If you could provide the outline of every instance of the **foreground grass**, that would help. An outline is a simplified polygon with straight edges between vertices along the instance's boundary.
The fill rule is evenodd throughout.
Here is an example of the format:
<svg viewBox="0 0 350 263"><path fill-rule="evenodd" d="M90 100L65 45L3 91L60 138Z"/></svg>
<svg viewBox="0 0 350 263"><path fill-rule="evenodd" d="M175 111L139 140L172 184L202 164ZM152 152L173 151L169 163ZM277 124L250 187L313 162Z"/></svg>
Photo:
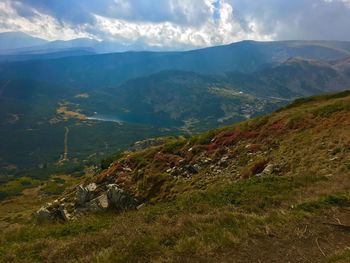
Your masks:
<svg viewBox="0 0 350 263"><path fill-rule="evenodd" d="M342 193L342 202L329 202L323 207L319 206L315 209L305 209L305 202L300 203L300 194L306 190L322 188L324 184L329 184L329 180L325 177L311 176L254 178L238 182L227 181L213 185L206 190L189 192L172 201L146 206L138 211L132 211L117 215L111 212L98 215L93 215L65 224L38 225L28 224L17 229L2 233L0 241L0 254L2 262L34 262L38 261L53 262L133 262L168 261L208 261L216 259L224 260L226 256L236 250L251 251L249 240L255 240L257 246L262 246L264 242L279 237L284 243L299 236L304 227L311 218L321 216L327 207L340 208L348 202L348 193ZM237 262L249 262L260 256L252 254L250 260L241 258L237 252ZM309 235L318 235L321 231L318 226L309 228ZM319 200L338 200L321 196Z"/></svg>

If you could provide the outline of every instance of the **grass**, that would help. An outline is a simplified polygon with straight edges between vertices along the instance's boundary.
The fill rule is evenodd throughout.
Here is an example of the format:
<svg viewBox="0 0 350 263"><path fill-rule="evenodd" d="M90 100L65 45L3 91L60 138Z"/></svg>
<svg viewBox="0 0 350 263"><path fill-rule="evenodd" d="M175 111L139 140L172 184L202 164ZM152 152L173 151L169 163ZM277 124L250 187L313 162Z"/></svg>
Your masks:
<svg viewBox="0 0 350 263"><path fill-rule="evenodd" d="M350 108L350 104L349 102L345 102L341 101L332 104L320 107L314 110L313 113L322 117L327 117L333 114L334 113L345 110L349 110Z"/></svg>
<svg viewBox="0 0 350 263"><path fill-rule="evenodd" d="M307 212L313 212L333 206L341 206L339 207L345 206L350 204L350 199L349 194L332 194L334 195L330 195L323 197L316 201L307 202L299 204L296 208L303 210Z"/></svg>
<svg viewBox="0 0 350 263"><path fill-rule="evenodd" d="M3 184L0 185L0 200L4 199L8 197L19 195L21 194L23 190L34 187L40 185L41 181L27 177L21 177L19 178L11 181L7 183Z"/></svg>
<svg viewBox="0 0 350 263"><path fill-rule="evenodd" d="M350 90L346 90L346 91L335 93L331 93L322 95L314 96L303 98L296 99L294 102L285 107L284 107L281 109L279 111L291 109L303 106L308 103L317 102L321 102L330 100L334 99L338 99L345 98L350 96Z"/></svg>
<svg viewBox="0 0 350 263"><path fill-rule="evenodd" d="M350 262L350 248L347 248L347 249L343 251L339 251L337 254L330 258L329 263L345 263Z"/></svg>
<svg viewBox="0 0 350 263"><path fill-rule="evenodd" d="M336 218L347 224L350 186L348 162L350 155L350 121L348 108L331 107L349 99L342 93L329 101L323 98L310 99L286 110L230 127L191 137L171 140L163 145L154 147L122 157L110 171L125 162L132 171L128 174L124 171L116 173L117 180L124 178L123 187L137 193L147 201L141 209L117 214L110 212L85 216L64 224L35 225L30 219L21 221L19 227L16 213L10 218L3 217L0 223L8 221L0 235L0 261L5 262L162 262L225 262L234 260L240 262L347 262L349 255L347 248L350 241L348 233L337 230L325 224ZM213 161L190 178L172 177L164 171L176 164L180 158L191 164L199 162L201 156L210 157ZM211 174L210 164L217 165L224 155L228 157L226 167L219 174ZM270 163L281 170L272 176L254 176ZM28 200L14 199L0 206L0 215L9 207L17 206L19 210L25 206L20 204ZM245 167L249 173L243 178L238 174ZM34 204L28 206L34 211Z"/></svg>
<svg viewBox="0 0 350 263"><path fill-rule="evenodd" d="M158 203L154 205L148 205L139 211L131 211L117 215L111 212L82 218L74 222L63 224L34 225L30 224L16 230L8 231L0 239L0 255L3 262L38 261L56 262L58 258L64 261L75 259L79 259L83 261L96 262L103 259L107 262L144 262L171 259L181 259L205 261L215 255L219 255L234 248L244 248L245 240L252 238L266 238L266 228L271 229L275 234L282 235L286 226L296 225L302 221L308 220L306 215L290 208L290 204L295 202L295 194L303 189L313 188L327 179L323 177L305 176L304 177L286 178L280 177L254 178L236 183L219 183L203 191L195 191L183 194L173 201ZM330 206L337 202L331 201ZM285 211L282 215L281 210Z"/></svg>

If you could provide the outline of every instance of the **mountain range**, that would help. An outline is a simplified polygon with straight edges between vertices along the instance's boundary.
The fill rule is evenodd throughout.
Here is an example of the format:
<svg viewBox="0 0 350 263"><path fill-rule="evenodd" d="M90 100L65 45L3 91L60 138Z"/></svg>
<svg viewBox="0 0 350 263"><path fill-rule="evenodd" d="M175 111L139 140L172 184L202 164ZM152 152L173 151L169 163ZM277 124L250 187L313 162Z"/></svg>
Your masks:
<svg viewBox="0 0 350 263"><path fill-rule="evenodd" d="M131 52L100 54L92 54L89 46L94 40L84 40L49 42L43 44L32 39L39 47L51 45L53 53L29 54L26 60L0 62L0 117L2 149L0 159L3 174L10 174L23 168L42 166L47 162L58 162L63 154L65 133L68 127L69 160L76 162L83 160L88 162L95 161L108 154L124 149L136 140L143 139L150 135L169 135L183 133L192 133L226 125L270 112L288 103L295 98L327 92L334 92L350 88L350 43L333 41L294 41L264 42L244 41L228 45L181 52ZM55 53L62 46L66 48L76 47L85 54L79 55L70 49L65 50L67 57L61 57L62 53ZM133 133L121 133L132 128ZM26 141L26 148L21 147Z"/></svg>
<svg viewBox="0 0 350 263"><path fill-rule="evenodd" d="M89 38L80 38L68 40L57 40L51 41L31 36L22 32L4 32L0 34L0 61L11 61L26 60L47 58L54 57L56 58L61 57L66 57L74 55L82 55L82 51L89 52L86 54L108 53L115 52L136 51L147 50L160 51L161 49L157 47L142 45L137 43L129 44L125 44L114 41L101 41Z"/></svg>

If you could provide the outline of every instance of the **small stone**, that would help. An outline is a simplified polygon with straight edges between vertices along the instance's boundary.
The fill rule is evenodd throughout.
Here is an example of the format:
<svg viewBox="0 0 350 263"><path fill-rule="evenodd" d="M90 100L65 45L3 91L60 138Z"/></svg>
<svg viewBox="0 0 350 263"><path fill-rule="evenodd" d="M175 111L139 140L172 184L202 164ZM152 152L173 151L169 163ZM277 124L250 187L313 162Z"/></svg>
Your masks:
<svg viewBox="0 0 350 263"><path fill-rule="evenodd" d="M125 172L132 172L132 169L128 167L124 167L123 170Z"/></svg>
<svg viewBox="0 0 350 263"><path fill-rule="evenodd" d="M142 209L145 205L145 203L140 204L139 207L138 205L136 209L138 210Z"/></svg>
<svg viewBox="0 0 350 263"><path fill-rule="evenodd" d="M96 190L97 186L95 183L91 183L85 187L87 190L91 192Z"/></svg>

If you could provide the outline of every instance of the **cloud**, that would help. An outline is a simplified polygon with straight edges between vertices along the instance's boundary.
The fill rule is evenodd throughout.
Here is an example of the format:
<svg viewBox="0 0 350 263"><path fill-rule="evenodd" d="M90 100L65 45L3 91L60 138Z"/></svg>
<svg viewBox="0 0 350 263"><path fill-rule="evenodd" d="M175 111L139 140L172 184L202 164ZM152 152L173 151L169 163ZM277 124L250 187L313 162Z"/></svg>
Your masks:
<svg viewBox="0 0 350 263"><path fill-rule="evenodd" d="M245 20L253 20L260 25L260 33L263 34L267 32L274 32L275 39L282 39L280 40L293 39L322 40L350 40L350 32L347 27L350 23L350 0L295 0L291 1L273 0L257 0L251 3L241 0L230 0L230 4L236 7L241 13Z"/></svg>
<svg viewBox="0 0 350 263"><path fill-rule="evenodd" d="M0 31L20 31L36 36L42 37L46 39L64 39L62 40L84 37L92 38L93 36L88 33L88 25L72 25L68 24L64 21L60 22L51 16L37 11L36 9L25 6L25 9L21 5L14 8L13 4L9 1L0 2Z"/></svg>
<svg viewBox="0 0 350 263"><path fill-rule="evenodd" d="M228 43L245 39L264 40L295 39L337 39L350 40L350 32L348 28L350 21L350 0L256 0L252 1L240 0L91 0L28 0L24 1L16 0L1 0L0 5L0 31L23 31L30 34L48 39L68 39L80 37L88 37L98 39L115 40L126 44L135 42L156 46L174 48L182 48L201 47Z"/></svg>
<svg viewBox="0 0 350 263"><path fill-rule="evenodd" d="M109 18L97 15L95 14L96 24L99 29L112 39L117 39L121 41L137 41L139 40L154 46L178 47L187 46L199 47L213 45L223 44L244 39L254 39L267 40L272 38L270 34L260 35L256 30L257 26L252 20L248 27L243 28L239 22L234 18L234 12L232 6L224 1L220 1L220 5L212 6L213 2L208 1L208 18L201 22L197 21L186 25L169 21L156 23L152 22L129 21L121 19Z"/></svg>

